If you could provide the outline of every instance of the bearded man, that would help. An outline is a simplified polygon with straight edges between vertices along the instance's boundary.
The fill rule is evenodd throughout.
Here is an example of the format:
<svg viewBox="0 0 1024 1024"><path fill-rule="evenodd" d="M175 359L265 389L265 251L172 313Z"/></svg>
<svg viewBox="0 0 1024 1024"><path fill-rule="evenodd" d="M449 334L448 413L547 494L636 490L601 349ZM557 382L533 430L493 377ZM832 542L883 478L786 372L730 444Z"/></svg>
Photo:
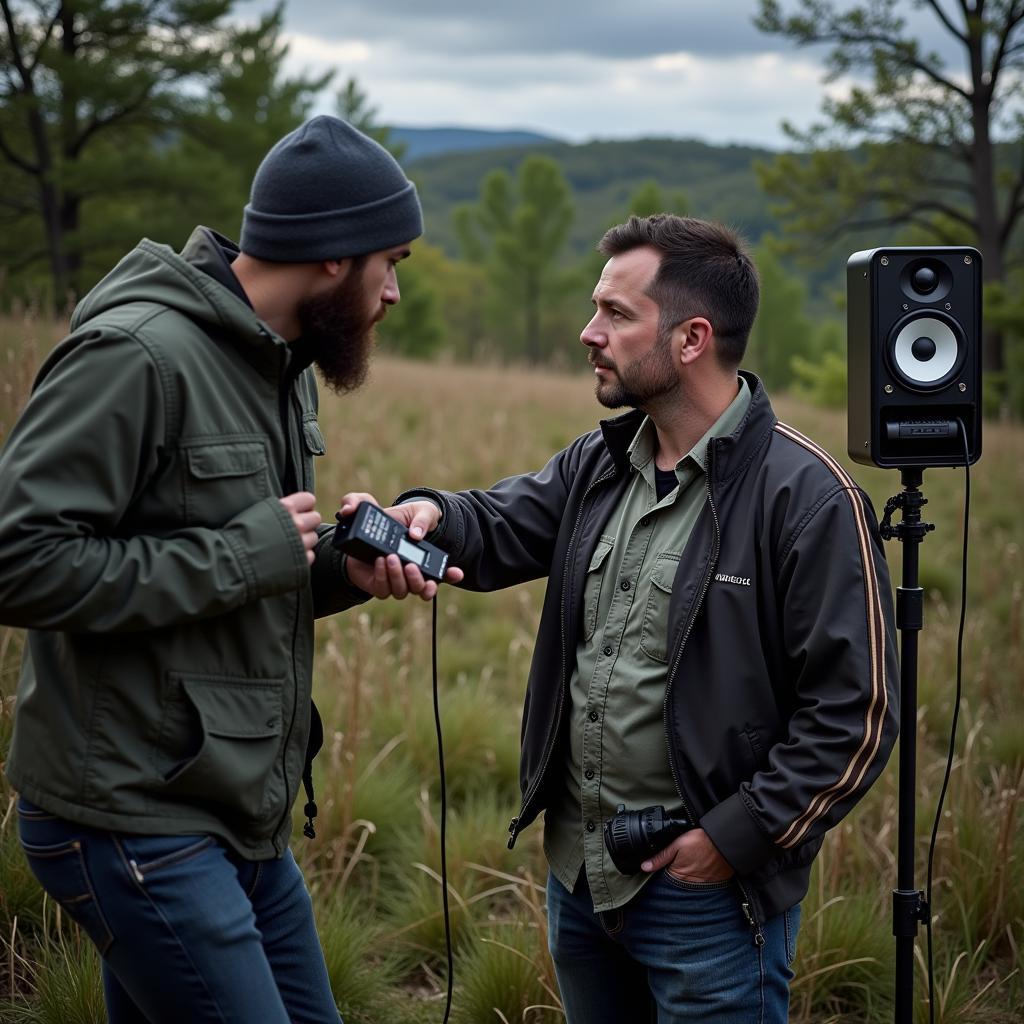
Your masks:
<svg viewBox="0 0 1024 1024"><path fill-rule="evenodd" d="M29 629L7 774L17 792L20 835L29 863L44 888L86 932L100 951L109 1019L118 1024L194 1021L337 1024L339 1017L314 925L310 897L288 847L292 803L305 782L308 834L315 814L309 763L323 736L311 699L313 618L342 610L365 597L348 583L315 506L313 462L326 448L318 424L314 361L333 390L344 393L364 380L374 325L399 298L396 268L423 227L415 189L386 150L340 119L318 116L279 141L255 174L239 248L207 228L197 228L181 253L145 239L85 297L73 314L71 334L48 357L0 458L0 622ZM437 590L433 582L415 589L426 600Z"/></svg>

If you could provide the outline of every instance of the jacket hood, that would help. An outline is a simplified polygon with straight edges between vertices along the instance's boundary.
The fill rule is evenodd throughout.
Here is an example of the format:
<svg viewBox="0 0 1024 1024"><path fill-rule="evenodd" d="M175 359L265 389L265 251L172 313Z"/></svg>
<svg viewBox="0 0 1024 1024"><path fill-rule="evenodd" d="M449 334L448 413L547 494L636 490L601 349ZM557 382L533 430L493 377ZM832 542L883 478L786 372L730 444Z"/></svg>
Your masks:
<svg viewBox="0 0 1024 1024"><path fill-rule="evenodd" d="M154 303L179 312L214 333L225 333L244 344L247 340L264 347L272 333L245 302L191 262L210 254L210 246L226 249L229 256L234 255L234 245L205 228L197 226L180 254L168 246L145 238L130 252L83 298L74 311L71 322L73 331L110 309L134 302Z"/></svg>

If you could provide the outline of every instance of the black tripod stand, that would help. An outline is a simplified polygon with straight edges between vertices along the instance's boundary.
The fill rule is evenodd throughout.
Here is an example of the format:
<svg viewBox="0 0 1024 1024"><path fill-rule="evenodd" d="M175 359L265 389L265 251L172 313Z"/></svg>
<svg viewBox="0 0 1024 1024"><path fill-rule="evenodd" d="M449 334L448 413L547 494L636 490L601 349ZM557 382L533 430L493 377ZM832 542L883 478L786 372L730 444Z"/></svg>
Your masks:
<svg viewBox="0 0 1024 1024"><path fill-rule="evenodd" d="M935 524L921 522L921 508L928 502L919 489L923 478L923 468L905 468L901 470L902 493L888 500L880 525L881 536L887 541L895 537L903 544L901 586L897 587L896 622L901 638L899 780L898 785L898 854L897 887L893 892L893 933L896 939L895 983L895 1024L912 1024L913 1015L914 969L913 960L918 924L927 922L930 910L924 892L915 888L914 877L918 635L923 626L923 591L919 584L919 545ZM893 527L890 519L897 508L902 511L902 521Z"/></svg>

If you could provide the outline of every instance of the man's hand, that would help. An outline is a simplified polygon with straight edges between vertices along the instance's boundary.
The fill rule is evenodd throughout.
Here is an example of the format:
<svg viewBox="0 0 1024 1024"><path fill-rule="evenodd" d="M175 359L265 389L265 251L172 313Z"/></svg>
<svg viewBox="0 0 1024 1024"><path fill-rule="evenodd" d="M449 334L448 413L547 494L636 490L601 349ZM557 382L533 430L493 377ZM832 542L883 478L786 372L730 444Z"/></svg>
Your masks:
<svg viewBox="0 0 1024 1024"><path fill-rule="evenodd" d="M436 596L438 585L436 581L425 579L417 566L410 563L403 565L399 556L392 554L376 559L372 565L349 555L346 562L346 572L354 585L380 599L391 597L401 600L410 594L418 595L422 600L429 601ZM441 517L441 511L433 501L422 500L409 502L383 509L385 513L407 528L412 539L419 540L436 527ZM353 492L343 497L339 510L341 516L351 515L361 501L368 501L379 507L379 503L369 493ZM463 571L451 566L445 573L445 582L454 584L463 580Z"/></svg>
<svg viewBox="0 0 1024 1024"><path fill-rule="evenodd" d="M721 855L704 830L698 828L687 832L678 837L668 846L640 865L645 872L653 872L663 868L670 874L680 880L700 883L726 880L734 875L734 870Z"/></svg>
<svg viewBox="0 0 1024 1024"><path fill-rule="evenodd" d="M311 566L315 559L314 549L318 541L318 535L316 529L321 523L321 517L315 509L315 497L312 493L303 491L294 493L279 499L291 516L305 548L308 562Z"/></svg>

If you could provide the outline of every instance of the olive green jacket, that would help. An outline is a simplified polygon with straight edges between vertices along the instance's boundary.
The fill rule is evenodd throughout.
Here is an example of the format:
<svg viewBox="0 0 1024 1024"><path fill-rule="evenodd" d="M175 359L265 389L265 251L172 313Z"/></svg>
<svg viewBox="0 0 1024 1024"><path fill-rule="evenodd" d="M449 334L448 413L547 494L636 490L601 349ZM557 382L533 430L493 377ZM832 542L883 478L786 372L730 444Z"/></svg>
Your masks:
<svg viewBox="0 0 1024 1024"><path fill-rule="evenodd" d="M346 583L325 527L312 571L292 519L278 500L285 482L313 491L313 457L324 453L313 371L287 372L292 351L245 303L188 261L213 238L200 228L181 254L145 239L81 302L72 319L72 332L45 361L26 408L0 454L0 622L29 629L7 774L13 787L38 805L73 821L122 832L216 834L250 860L282 854L287 842L309 734L314 615L330 614L366 597Z"/></svg>

